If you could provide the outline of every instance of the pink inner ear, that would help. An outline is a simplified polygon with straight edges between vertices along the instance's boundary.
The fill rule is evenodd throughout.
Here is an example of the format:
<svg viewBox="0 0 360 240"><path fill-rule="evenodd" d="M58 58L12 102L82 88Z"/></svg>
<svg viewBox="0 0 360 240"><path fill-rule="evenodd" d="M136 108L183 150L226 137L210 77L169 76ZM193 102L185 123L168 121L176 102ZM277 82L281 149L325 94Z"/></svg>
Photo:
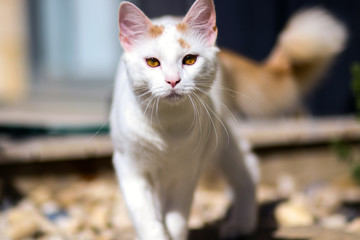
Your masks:
<svg viewBox="0 0 360 240"><path fill-rule="evenodd" d="M119 12L119 29L120 33L119 36L120 42L126 51L129 51L133 47L136 42L149 32L150 27L153 26L151 22L141 10L131 3L127 2L120 3Z"/></svg>
<svg viewBox="0 0 360 240"><path fill-rule="evenodd" d="M187 24L189 28L197 32L203 36L208 42L211 45L215 44L216 39L217 35L216 18L215 8L214 5L213 0L197 0L192 6L187 14L184 19L183 22Z"/></svg>

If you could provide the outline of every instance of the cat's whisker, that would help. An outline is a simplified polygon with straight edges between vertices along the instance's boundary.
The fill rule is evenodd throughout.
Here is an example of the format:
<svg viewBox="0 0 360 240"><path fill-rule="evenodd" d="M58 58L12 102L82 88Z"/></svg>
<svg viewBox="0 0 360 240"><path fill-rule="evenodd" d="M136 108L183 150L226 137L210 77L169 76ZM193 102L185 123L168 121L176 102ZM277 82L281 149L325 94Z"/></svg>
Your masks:
<svg viewBox="0 0 360 240"><path fill-rule="evenodd" d="M149 100L152 96L151 95L149 96L140 102L138 103L141 105L145 104L144 103L149 101Z"/></svg>
<svg viewBox="0 0 360 240"><path fill-rule="evenodd" d="M151 92L150 90L147 90L145 91L139 95L135 96L139 99L140 99L145 96L152 93Z"/></svg>
<svg viewBox="0 0 360 240"><path fill-rule="evenodd" d="M144 111L144 115L145 115L152 102L155 98L155 96L152 96L147 99L148 102L146 107Z"/></svg>
<svg viewBox="0 0 360 240"><path fill-rule="evenodd" d="M196 104L196 106L201 106L199 107L198 107L199 119L199 123L201 134L202 137L203 128L202 123L200 120L201 119L200 116L202 116L202 105L199 100L197 94L193 92L191 92L191 95L194 96L194 102L199 104ZM207 143L210 137L211 129L208 127L206 127L207 131L206 140L205 138L205 143ZM207 124L211 124L211 122L209 118L207 118ZM200 140L199 142L198 146L200 144ZM202 138L203 137L199 138L202 139ZM204 109L204 106L203 107Z"/></svg>
<svg viewBox="0 0 360 240"><path fill-rule="evenodd" d="M222 126L227 136L227 144L229 143L230 139L229 133L223 121L222 120L211 107L209 107L207 103L203 102L207 105L208 108L218 120ZM211 94L199 88L196 88L196 89L204 94L210 98L212 98Z"/></svg>
<svg viewBox="0 0 360 240"><path fill-rule="evenodd" d="M136 143L138 147L139 147L141 151L144 155L145 156L149 159L148 160L152 161L153 159L152 158L145 149L143 145L144 144L142 144L139 142Z"/></svg>
<svg viewBox="0 0 360 240"><path fill-rule="evenodd" d="M194 112L193 120L192 121L188 129L186 130L184 135L188 134L193 128L195 124L196 126L196 110L193 102L190 95L188 95L189 101L191 102ZM193 132L190 137L190 139L193 135Z"/></svg>
<svg viewBox="0 0 360 240"><path fill-rule="evenodd" d="M222 85L218 86L218 84L216 85L212 84L214 83L209 83L204 82L200 83L197 83L197 85L206 87L210 87L215 88L226 91L226 92L230 92L242 96L240 97L244 97L252 103L256 105L258 105L258 103L250 97L244 93L239 92L232 89L226 87Z"/></svg>
<svg viewBox="0 0 360 240"><path fill-rule="evenodd" d="M159 99L154 96L152 99L151 104L151 110L150 119L150 123L153 124L153 120L154 112L154 110L156 114L156 104L158 100Z"/></svg>
<svg viewBox="0 0 360 240"><path fill-rule="evenodd" d="M206 111L207 114L212 125L214 129L215 139L215 144L216 142L214 150L217 148L219 141L219 137L218 135L216 126L212 116L210 112L211 111L214 115L214 113L210 107L198 96L196 95L198 94L193 95L196 97L203 106Z"/></svg>
<svg viewBox="0 0 360 240"><path fill-rule="evenodd" d="M200 120L201 112L200 112L201 110L197 105L195 101L192 97L192 93L191 95L190 93L189 98L191 100L194 110L195 114L194 116L196 121L194 127L194 133L198 123L199 128L199 132L200 134L199 139L202 139L203 135L203 129L202 122ZM201 141L198 141L196 146L193 151L195 153L199 148L201 144Z"/></svg>
<svg viewBox="0 0 360 240"><path fill-rule="evenodd" d="M261 112L265 113L264 108L258 103L253 99L247 95L243 93L230 89L222 85L218 86L219 85L214 85L211 83L201 82L203 83L197 83L198 86L209 87L211 86L216 89L222 90L227 94L233 93L239 95L244 98L259 109Z"/></svg>
<svg viewBox="0 0 360 240"><path fill-rule="evenodd" d="M200 134L199 139L202 139L202 127L201 123L197 106L192 97L190 93L188 96L189 100L190 101L193 108L194 113L193 120L190 127L189 128L186 132L192 131L191 136L187 139L190 139L186 142L188 142L193 138L197 128L197 125L199 125L199 130ZM199 141L198 141L196 146L193 150L193 153L195 153L198 149L201 142Z"/></svg>
<svg viewBox="0 0 360 240"><path fill-rule="evenodd" d="M88 138L88 141L92 141L104 128L108 125L110 120L108 118L106 121L102 123L102 124L95 133Z"/></svg>
<svg viewBox="0 0 360 240"><path fill-rule="evenodd" d="M236 126L238 130L239 128L239 122L237 118L234 115L231 110L227 107L225 103L214 94L210 92L208 92L199 88L194 88L202 92L211 98L213 98L217 97L218 102L220 103L222 108L229 117L234 123Z"/></svg>
<svg viewBox="0 0 360 240"><path fill-rule="evenodd" d="M159 116L159 104L160 100L158 97L156 100L155 112L157 121L160 127L161 127L161 122Z"/></svg>

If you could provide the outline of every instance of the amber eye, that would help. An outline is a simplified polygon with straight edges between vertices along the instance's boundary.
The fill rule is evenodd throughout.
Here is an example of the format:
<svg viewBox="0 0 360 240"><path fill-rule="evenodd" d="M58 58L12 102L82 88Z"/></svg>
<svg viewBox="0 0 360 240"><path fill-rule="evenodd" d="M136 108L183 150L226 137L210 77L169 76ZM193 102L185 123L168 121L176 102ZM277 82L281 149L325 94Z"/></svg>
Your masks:
<svg viewBox="0 0 360 240"><path fill-rule="evenodd" d="M160 61L158 59L154 58L146 58L146 62L148 65L149 66L153 68L160 66Z"/></svg>
<svg viewBox="0 0 360 240"><path fill-rule="evenodd" d="M186 55L183 59L182 63L185 65L193 65L196 61L198 56L197 55L193 55L189 54L190 55Z"/></svg>

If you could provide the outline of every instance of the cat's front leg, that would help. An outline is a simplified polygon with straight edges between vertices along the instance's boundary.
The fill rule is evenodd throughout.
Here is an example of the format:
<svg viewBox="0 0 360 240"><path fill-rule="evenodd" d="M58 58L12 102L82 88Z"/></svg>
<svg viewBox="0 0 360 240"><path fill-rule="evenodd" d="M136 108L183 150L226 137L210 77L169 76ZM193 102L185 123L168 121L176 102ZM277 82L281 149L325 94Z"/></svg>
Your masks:
<svg viewBox="0 0 360 240"><path fill-rule="evenodd" d="M198 165L194 160L193 168L185 168L186 170L181 173L182 178L175 182L171 187L166 193L167 199L165 218L166 225L173 240L186 240L188 233L188 219L193 197L194 192L198 178L199 170L197 170Z"/></svg>
<svg viewBox="0 0 360 240"><path fill-rule="evenodd" d="M131 219L133 223L139 240L172 240L166 229L161 211L161 202L158 194L152 185L146 177L142 175L134 161L127 156L115 151L114 153L113 160L122 193L126 203Z"/></svg>
<svg viewBox="0 0 360 240"><path fill-rule="evenodd" d="M257 221L257 209L255 197L255 183L248 168L244 161L242 154L234 139L230 136L229 144L225 148L218 162L219 167L232 189L234 194L233 205L228 217L222 225L220 231L222 239L234 238L240 235L246 235L250 234L255 230Z"/></svg>

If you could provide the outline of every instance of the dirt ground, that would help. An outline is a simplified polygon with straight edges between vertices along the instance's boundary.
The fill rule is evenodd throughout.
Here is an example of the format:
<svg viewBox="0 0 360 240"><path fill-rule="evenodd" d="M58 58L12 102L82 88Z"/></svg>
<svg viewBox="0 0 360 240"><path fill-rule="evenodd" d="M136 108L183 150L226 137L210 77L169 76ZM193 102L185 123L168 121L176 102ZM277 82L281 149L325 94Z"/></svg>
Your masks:
<svg viewBox="0 0 360 240"><path fill-rule="evenodd" d="M0 239L27 240L60 240L64 239L105 240L127 240L134 239L134 232L130 222L115 179L110 159L59 162L46 162L34 164L13 164L0 167L0 179L1 188ZM264 151L260 152L262 159L260 167L263 173L263 179L258 186L257 196L259 204L259 222L257 231L250 236L243 236L236 239L267 240L275 239L350 240L360 239L360 188L353 183L346 174L347 169L336 161L328 150L306 148L306 150ZM189 240L218 240L219 226L231 208L230 199L226 185L216 174L211 172L203 177L195 194L191 216L189 221L190 229Z"/></svg>

